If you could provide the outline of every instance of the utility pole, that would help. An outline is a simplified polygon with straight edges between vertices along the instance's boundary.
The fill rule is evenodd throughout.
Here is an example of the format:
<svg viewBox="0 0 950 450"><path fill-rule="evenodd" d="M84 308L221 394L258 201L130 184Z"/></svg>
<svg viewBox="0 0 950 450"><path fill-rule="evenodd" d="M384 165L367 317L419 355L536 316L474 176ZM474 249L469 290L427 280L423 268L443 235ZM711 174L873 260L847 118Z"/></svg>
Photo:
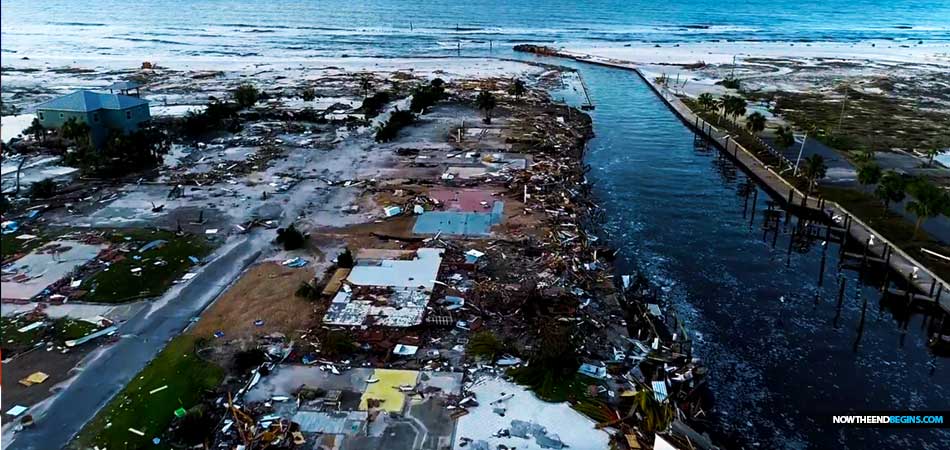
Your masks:
<svg viewBox="0 0 950 450"><path fill-rule="evenodd" d="M793 173L793 176L797 176L798 168L799 170L799 165L807 137L807 131L806 131L803 138L799 153L797 157L795 165L795 169Z"/></svg>
<svg viewBox="0 0 950 450"><path fill-rule="evenodd" d="M845 89L844 98L839 116L839 121L838 126L836 131L840 133L843 121L843 117L848 99L849 87L847 83L845 83Z"/></svg>

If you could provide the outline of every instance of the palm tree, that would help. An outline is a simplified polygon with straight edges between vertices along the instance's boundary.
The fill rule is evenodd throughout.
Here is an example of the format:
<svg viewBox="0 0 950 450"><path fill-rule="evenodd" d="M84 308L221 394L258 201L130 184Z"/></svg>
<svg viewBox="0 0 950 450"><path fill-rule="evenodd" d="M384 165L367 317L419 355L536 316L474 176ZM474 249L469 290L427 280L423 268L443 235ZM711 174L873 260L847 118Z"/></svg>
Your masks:
<svg viewBox="0 0 950 450"><path fill-rule="evenodd" d="M946 151L945 144L939 141L935 141L931 143L930 147L926 149L924 153L928 158L928 166L933 166L934 159L942 153Z"/></svg>
<svg viewBox="0 0 950 450"><path fill-rule="evenodd" d="M872 163L866 163L859 166L857 173L857 179L861 185L866 186L877 184L880 180L882 175L882 170L879 165Z"/></svg>
<svg viewBox="0 0 950 450"><path fill-rule="evenodd" d="M714 102L714 106L719 112L717 115L717 126L720 122L720 118L726 115L726 109L728 104L727 99L731 96L726 95L716 99Z"/></svg>
<svg viewBox="0 0 950 450"><path fill-rule="evenodd" d="M523 80L515 78L512 82L508 89L508 93L516 97L520 97L526 93L526 86Z"/></svg>
<svg viewBox="0 0 950 450"><path fill-rule="evenodd" d="M490 92L486 91L481 91L475 99L475 103L478 109L484 112L485 116L484 123L491 123L491 115L492 111L497 105L494 95Z"/></svg>
<svg viewBox="0 0 950 450"><path fill-rule="evenodd" d="M734 124L738 125L737 121L738 117L746 115L746 110L747 104L746 100L740 97L736 96L730 97L731 105L730 109Z"/></svg>
<svg viewBox="0 0 950 450"><path fill-rule="evenodd" d="M895 171L888 171L881 176L874 194L883 202L883 213L886 213L891 202L901 202L905 197L906 182L903 177Z"/></svg>
<svg viewBox="0 0 950 450"><path fill-rule="evenodd" d="M699 105L703 111L708 111L714 109L716 106L716 101L711 93L703 93L698 96L697 101Z"/></svg>
<svg viewBox="0 0 950 450"><path fill-rule="evenodd" d="M764 130L766 123L766 119L764 115L758 112L754 112L746 118L746 128L754 134L758 133Z"/></svg>
<svg viewBox="0 0 950 450"><path fill-rule="evenodd" d="M941 214L950 215L950 195L944 190L927 180L920 178L910 184L909 189L914 198L914 200L907 203L907 210L916 215L916 220L913 239L917 239L922 221L926 218L934 217Z"/></svg>
<svg viewBox="0 0 950 450"><path fill-rule="evenodd" d="M808 181L808 190L807 194L810 195L812 192L816 183L827 175L827 166L822 155L814 154L807 157L804 161L804 166L802 169L802 174Z"/></svg>

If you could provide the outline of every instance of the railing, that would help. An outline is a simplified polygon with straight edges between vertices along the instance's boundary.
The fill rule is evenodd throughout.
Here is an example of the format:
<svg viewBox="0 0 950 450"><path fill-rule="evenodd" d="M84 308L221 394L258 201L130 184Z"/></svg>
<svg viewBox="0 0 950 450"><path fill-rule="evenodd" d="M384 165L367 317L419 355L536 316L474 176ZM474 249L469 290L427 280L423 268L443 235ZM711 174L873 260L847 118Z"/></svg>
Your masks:
<svg viewBox="0 0 950 450"><path fill-rule="evenodd" d="M698 131L718 144L764 183L776 192L781 192L787 189L789 193L788 203L793 203L793 196L797 194L803 201L801 206L812 207L829 213L832 218L841 217L836 222L856 222L860 227L848 227L847 232L859 241L867 245L871 253L876 252L869 243L878 240L884 249L881 256L889 249L896 257L892 256L886 259L889 265L912 285L924 293L929 291L929 295L945 311L950 312L950 292L948 283L899 247L887 239L844 207L837 203L807 196L750 151L740 144L727 133L714 126L697 115L674 94L664 86L658 85L648 79L638 68L632 68L665 102L679 116ZM794 164L768 144L756 137L768 152L793 169ZM925 276L914 275L918 271L924 272ZM730 153L730 140L732 148Z"/></svg>

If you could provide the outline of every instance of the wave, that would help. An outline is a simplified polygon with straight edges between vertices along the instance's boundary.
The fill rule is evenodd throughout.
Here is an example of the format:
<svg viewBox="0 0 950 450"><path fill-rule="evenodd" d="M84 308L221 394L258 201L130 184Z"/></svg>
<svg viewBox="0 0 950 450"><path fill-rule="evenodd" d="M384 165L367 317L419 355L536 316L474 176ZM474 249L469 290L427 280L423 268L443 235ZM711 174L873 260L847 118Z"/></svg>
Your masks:
<svg viewBox="0 0 950 450"><path fill-rule="evenodd" d="M107 24L102 23L80 22L66 22L48 21L47 24L50 25L73 26L101 27L107 26Z"/></svg>

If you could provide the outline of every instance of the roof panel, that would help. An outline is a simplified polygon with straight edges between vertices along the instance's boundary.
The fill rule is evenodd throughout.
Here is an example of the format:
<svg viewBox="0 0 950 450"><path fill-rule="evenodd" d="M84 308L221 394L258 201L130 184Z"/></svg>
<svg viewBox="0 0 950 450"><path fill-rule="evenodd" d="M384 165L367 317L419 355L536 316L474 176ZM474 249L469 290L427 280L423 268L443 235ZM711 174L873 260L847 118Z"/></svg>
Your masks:
<svg viewBox="0 0 950 450"><path fill-rule="evenodd" d="M37 105L37 109L42 109L62 111L83 112L89 112L101 109L120 110L126 109L137 106L148 104L148 101L135 97L116 94L105 94L84 90L80 90L42 103Z"/></svg>

